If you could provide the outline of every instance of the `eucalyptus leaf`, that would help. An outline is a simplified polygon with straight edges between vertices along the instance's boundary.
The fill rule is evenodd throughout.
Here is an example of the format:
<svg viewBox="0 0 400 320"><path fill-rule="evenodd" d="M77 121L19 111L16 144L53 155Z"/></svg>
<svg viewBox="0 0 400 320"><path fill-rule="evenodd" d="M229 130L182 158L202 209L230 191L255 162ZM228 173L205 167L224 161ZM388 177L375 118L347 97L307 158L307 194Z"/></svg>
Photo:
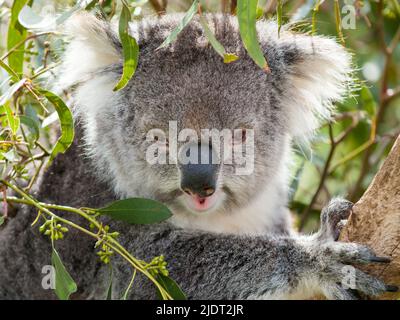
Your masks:
<svg viewBox="0 0 400 320"><path fill-rule="evenodd" d="M186 296L183 292L179 286L174 280L169 277L159 273L156 277L157 282L169 293L174 300L187 300ZM157 287L157 292L160 299L161 297L161 293L160 295L159 291Z"/></svg>
<svg viewBox="0 0 400 320"><path fill-rule="evenodd" d="M29 0L14 0L11 9L11 14L9 26L8 30L7 43L7 49L10 50L26 38L27 32L25 28L20 24L18 20L18 16L23 7L27 4ZM23 70L24 50L24 44L17 50L13 51L8 57L8 64L13 71L18 74L21 74Z"/></svg>
<svg viewBox="0 0 400 320"><path fill-rule="evenodd" d="M40 133L39 127L36 121L30 117L29 116L21 115L20 118L20 122L27 127L31 135L29 138L30 141L36 141L39 139Z"/></svg>
<svg viewBox="0 0 400 320"><path fill-rule="evenodd" d="M113 265L109 264L110 268L110 272L109 277L110 277L109 284L107 290L106 296L106 300L112 300L112 292L113 276L113 271L112 266Z"/></svg>
<svg viewBox="0 0 400 320"><path fill-rule="evenodd" d="M73 279L67 271L61 260L57 252L53 247L51 259L52 263L55 270L55 292L57 296L60 300L68 300L71 294L77 291L77 286Z"/></svg>
<svg viewBox="0 0 400 320"><path fill-rule="evenodd" d="M26 80L27 79L22 79L16 83L11 86L0 98L0 105L3 105L7 118L8 124L12 131L14 135L17 133L19 126L20 121L18 115L14 114L10 106L9 101L16 92L25 84Z"/></svg>
<svg viewBox="0 0 400 320"><path fill-rule="evenodd" d="M119 22L119 35L121 40L123 51L124 60L123 67L123 73L120 80L114 88L114 92L125 87L134 74L137 66L139 54L139 48L135 38L129 34L129 23L131 20L131 15L128 7L123 3L121 14Z"/></svg>
<svg viewBox="0 0 400 320"><path fill-rule="evenodd" d="M139 198L129 198L131 199L120 200L116 201L105 207L97 210L99 213L108 215L114 219L128 222L132 224L147 224L156 223L167 219L173 215L166 206L159 202L154 200Z"/></svg>
<svg viewBox="0 0 400 320"><path fill-rule="evenodd" d="M0 227L3 223L4 225L5 220L3 215L0 215Z"/></svg>
<svg viewBox="0 0 400 320"><path fill-rule="evenodd" d="M282 22L283 6L282 0L278 0L277 3L277 14L278 32L278 36L279 38L281 28L282 26L283 20Z"/></svg>
<svg viewBox="0 0 400 320"><path fill-rule="evenodd" d="M19 116L14 114L10 106L10 104L7 100L7 103L4 104L4 108L6 112L8 124L12 131L14 135L17 133L19 127L20 121Z"/></svg>
<svg viewBox="0 0 400 320"><path fill-rule="evenodd" d="M53 160L58 153L64 153L69 148L72 143L74 139L74 130L73 117L71 112L69 108L65 104L62 99L55 94L51 92L44 89L38 89L39 93L46 97L49 101L55 108L57 113L60 120L61 134L50 155L49 164Z"/></svg>
<svg viewBox="0 0 400 320"><path fill-rule="evenodd" d="M200 22L203 28L206 37L214 49L223 59L224 63L230 63L236 61L239 57L236 55L231 53L227 53L225 49L222 44L218 41L213 33L210 29L208 25L207 21L201 14L200 18Z"/></svg>
<svg viewBox="0 0 400 320"><path fill-rule="evenodd" d="M157 49L160 49L165 47L176 40L179 33L187 26L194 16L198 9L198 0L194 0L191 6L183 18L180 22L172 31L169 35L164 41Z"/></svg>
<svg viewBox="0 0 400 320"><path fill-rule="evenodd" d="M376 115L377 107L377 103L374 98L372 93L369 88L364 85L361 89L360 91L360 95L364 110L369 114L370 118L372 118Z"/></svg>
<svg viewBox="0 0 400 320"><path fill-rule="evenodd" d="M237 13L239 24L239 29L241 38L246 49L251 58L255 61L256 64L266 72L270 71L268 64L264 56L259 44L257 36L256 24L257 16L257 0L238 0L237 5Z"/></svg>

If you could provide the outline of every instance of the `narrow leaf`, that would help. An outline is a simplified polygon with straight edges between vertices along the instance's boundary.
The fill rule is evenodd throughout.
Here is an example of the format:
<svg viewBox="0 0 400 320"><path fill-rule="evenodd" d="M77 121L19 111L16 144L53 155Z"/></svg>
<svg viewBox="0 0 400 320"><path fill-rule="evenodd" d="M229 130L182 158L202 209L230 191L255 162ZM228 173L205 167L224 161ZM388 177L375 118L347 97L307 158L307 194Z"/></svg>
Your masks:
<svg viewBox="0 0 400 320"><path fill-rule="evenodd" d="M278 0L277 5L277 15L278 31L278 36L279 38L281 28L282 26L282 21L283 5L282 0Z"/></svg>
<svg viewBox="0 0 400 320"><path fill-rule="evenodd" d="M122 11L119 22L119 35L122 43L124 60L123 69L123 73L120 80L114 88L114 92L125 87L131 78L134 74L137 66L139 53L139 48L135 38L129 35L129 23L131 19L131 15L128 7L123 3Z"/></svg>
<svg viewBox="0 0 400 320"><path fill-rule="evenodd" d="M18 16L22 8L27 4L28 0L14 0L11 9L11 16L8 30L7 43L7 49L10 50L15 46L26 38L27 32L25 28L20 24L18 20ZM23 45L8 56L8 63L11 69L13 69L17 74L21 74L23 70L24 47Z"/></svg>
<svg viewBox="0 0 400 320"><path fill-rule="evenodd" d="M343 37L342 29L342 25L340 7L339 0L334 0L334 10L335 14L336 28L337 34L342 44L345 44L344 35Z"/></svg>
<svg viewBox="0 0 400 320"><path fill-rule="evenodd" d="M148 199L138 198L132 198L128 199L115 201L106 207L96 210L102 214L105 214L117 220L120 220L128 222L132 224L149 224L159 222L167 219L173 215L168 208L160 202Z"/></svg>
<svg viewBox="0 0 400 320"><path fill-rule="evenodd" d="M208 25L207 21L201 14L200 18L200 22L203 28L206 37L214 49L223 59L224 63L228 63L236 61L239 57L235 54L227 53L225 49L222 44L218 41L213 33L210 29Z"/></svg>
<svg viewBox="0 0 400 320"><path fill-rule="evenodd" d="M16 134L19 128L20 120L18 115L14 114L10 106L10 104L7 100L7 103L4 104L4 108L6 113L7 119L8 124L12 131L14 135Z"/></svg>
<svg viewBox="0 0 400 320"><path fill-rule="evenodd" d="M109 284L106 295L106 300L112 300L112 291L113 275L113 271L112 266L113 265L109 264L110 268L110 273L109 278L110 276Z"/></svg>
<svg viewBox="0 0 400 320"><path fill-rule="evenodd" d="M62 99L55 94L51 92L44 89L39 89L39 93L46 97L49 101L55 108L59 118L60 122L61 131L61 135L53 149L50 156L49 163L53 160L58 153L64 153L69 148L73 141L74 137L74 130L73 117L71 112L69 108L65 104Z"/></svg>
<svg viewBox="0 0 400 320"><path fill-rule="evenodd" d="M1 67L11 76L12 80L16 81L20 80L21 77L9 66L3 61L0 58L0 67Z"/></svg>
<svg viewBox="0 0 400 320"><path fill-rule="evenodd" d="M372 93L369 88L364 85L361 89L360 92L360 96L365 110L372 119L376 114L377 108L377 104L374 98Z"/></svg>
<svg viewBox="0 0 400 320"><path fill-rule="evenodd" d="M0 227L4 222L5 220L3 215L0 215Z"/></svg>
<svg viewBox="0 0 400 320"><path fill-rule="evenodd" d="M239 29L241 38L246 49L251 58L254 60L256 64L266 72L270 72L268 64L265 58L258 42L256 26L257 0L238 0L237 5L237 13L239 24Z"/></svg>
<svg viewBox="0 0 400 320"><path fill-rule="evenodd" d="M194 0L191 7L189 9L186 13L182 20L180 22L177 27L175 27L171 33L157 49L161 49L161 48L165 47L176 40L178 35L189 23L192 19L196 12L198 8L198 0Z"/></svg>
<svg viewBox="0 0 400 320"><path fill-rule="evenodd" d="M37 141L39 138L40 133L38 124L37 123L35 120L28 116L22 115L20 115L20 120L21 124L24 124L28 129L31 135L29 138L30 141Z"/></svg>
<svg viewBox="0 0 400 320"><path fill-rule="evenodd" d="M183 292L179 286L174 280L169 277L159 273L156 277L157 282L169 293L174 300L187 300L186 296ZM157 289L159 297L161 297L161 295Z"/></svg>
<svg viewBox="0 0 400 320"><path fill-rule="evenodd" d="M52 260L52 264L55 270L55 292L57 296L60 300L68 300L71 294L77 291L77 286L73 279L67 271L61 260L57 251L53 248L51 260Z"/></svg>

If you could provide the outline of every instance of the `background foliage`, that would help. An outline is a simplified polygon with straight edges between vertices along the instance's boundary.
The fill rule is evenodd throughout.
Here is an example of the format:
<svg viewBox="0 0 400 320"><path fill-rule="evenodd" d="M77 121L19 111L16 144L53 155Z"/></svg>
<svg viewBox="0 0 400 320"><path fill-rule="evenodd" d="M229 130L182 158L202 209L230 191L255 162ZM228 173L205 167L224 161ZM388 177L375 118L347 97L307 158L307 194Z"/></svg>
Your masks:
<svg viewBox="0 0 400 320"><path fill-rule="evenodd" d="M112 232L96 220L99 215L113 213L116 218L125 216L126 210L132 211L133 223L152 223L169 217L169 211L158 204L134 199L100 210L89 208L80 209L40 203L29 194L38 175L57 154L66 150L73 139L73 124L71 115L64 101L69 101L69 92L50 92L54 68L59 64L67 39L60 31L71 15L78 10L94 10L104 17L119 24L119 34L123 44L124 73L114 90L122 89L134 73L140 51L135 40L127 33L129 21L167 12L187 12L181 27L185 26L196 13L209 12L224 12L238 15L243 43L254 61L268 73L268 63L260 52L254 30L255 19L275 18L279 24L290 23L292 30L334 36L353 53L356 79L354 87L358 88L338 109L334 122L324 124L310 146L298 142L294 145L296 157L293 167L292 193L290 205L299 228L304 231L314 230L317 226L320 209L333 196L340 195L356 201L366 189L400 132L400 45L400 5L398 0L296 0L290 1L262 0L258 1L178 0L105 0L101 1L0 0L0 156L1 186L4 202L0 225L12 215L13 203L24 203L35 206L38 210L36 221L42 220L41 232L50 236L52 242L63 238L68 226L78 228L97 239L98 255L107 264L114 253L122 255L132 266L132 282L137 271L145 273L155 284L163 298L184 298L183 294L169 276L162 256L147 264L133 257L117 242L117 232ZM53 252L53 264L57 270L58 296L65 299L76 290L54 247ZM241 57L227 53L208 29L206 21L202 20L203 27L212 47L229 64ZM90 223L90 227L78 226L55 215L54 209L70 211L85 217ZM159 215L149 221L142 217L153 206L160 206ZM172 32L163 45L175 40L179 33L179 29ZM18 196L12 198L10 189Z"/></svg>

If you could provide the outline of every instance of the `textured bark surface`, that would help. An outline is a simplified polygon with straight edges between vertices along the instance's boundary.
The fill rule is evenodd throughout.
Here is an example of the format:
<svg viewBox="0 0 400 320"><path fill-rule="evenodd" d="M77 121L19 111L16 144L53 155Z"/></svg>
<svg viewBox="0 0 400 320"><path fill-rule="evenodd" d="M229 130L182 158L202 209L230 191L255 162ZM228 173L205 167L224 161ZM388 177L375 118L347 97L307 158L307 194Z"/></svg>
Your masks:
<svg viewBox="0 0 400 320"><path fill-rule="evenodd" d="M366 244L375 250L378 255L383 256L389 256L393 259L391 263L386 265L378 264L360 267L364 270L383 279L386 283L400 286L400 135L396 141L389 155L367 190L360 200L354 206L353 211L346 226L343 230L340 237L341 240ZM400 297L399 293L394 294L387 294L379 298L382 299L395 299Z"/></svg>

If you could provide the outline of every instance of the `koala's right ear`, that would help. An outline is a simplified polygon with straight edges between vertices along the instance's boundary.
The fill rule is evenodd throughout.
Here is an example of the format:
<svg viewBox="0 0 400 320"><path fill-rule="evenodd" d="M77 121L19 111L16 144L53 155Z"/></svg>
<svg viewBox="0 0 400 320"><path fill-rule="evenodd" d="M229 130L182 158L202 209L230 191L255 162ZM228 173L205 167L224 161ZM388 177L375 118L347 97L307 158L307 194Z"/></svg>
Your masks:
<svg viewBox="0 0 400 320"><path fill-rule="evenodd" d="M58 87L62 89L66 89L79 83L88 80L92 72L96 71L113 64L120 63L122 59L122 47L119 39L111 24L103 20L98 19L94 15L87 13L77 13L67 21L67 32L71 37L71 41L68 46L64 55L59 78Z"/></svg>

